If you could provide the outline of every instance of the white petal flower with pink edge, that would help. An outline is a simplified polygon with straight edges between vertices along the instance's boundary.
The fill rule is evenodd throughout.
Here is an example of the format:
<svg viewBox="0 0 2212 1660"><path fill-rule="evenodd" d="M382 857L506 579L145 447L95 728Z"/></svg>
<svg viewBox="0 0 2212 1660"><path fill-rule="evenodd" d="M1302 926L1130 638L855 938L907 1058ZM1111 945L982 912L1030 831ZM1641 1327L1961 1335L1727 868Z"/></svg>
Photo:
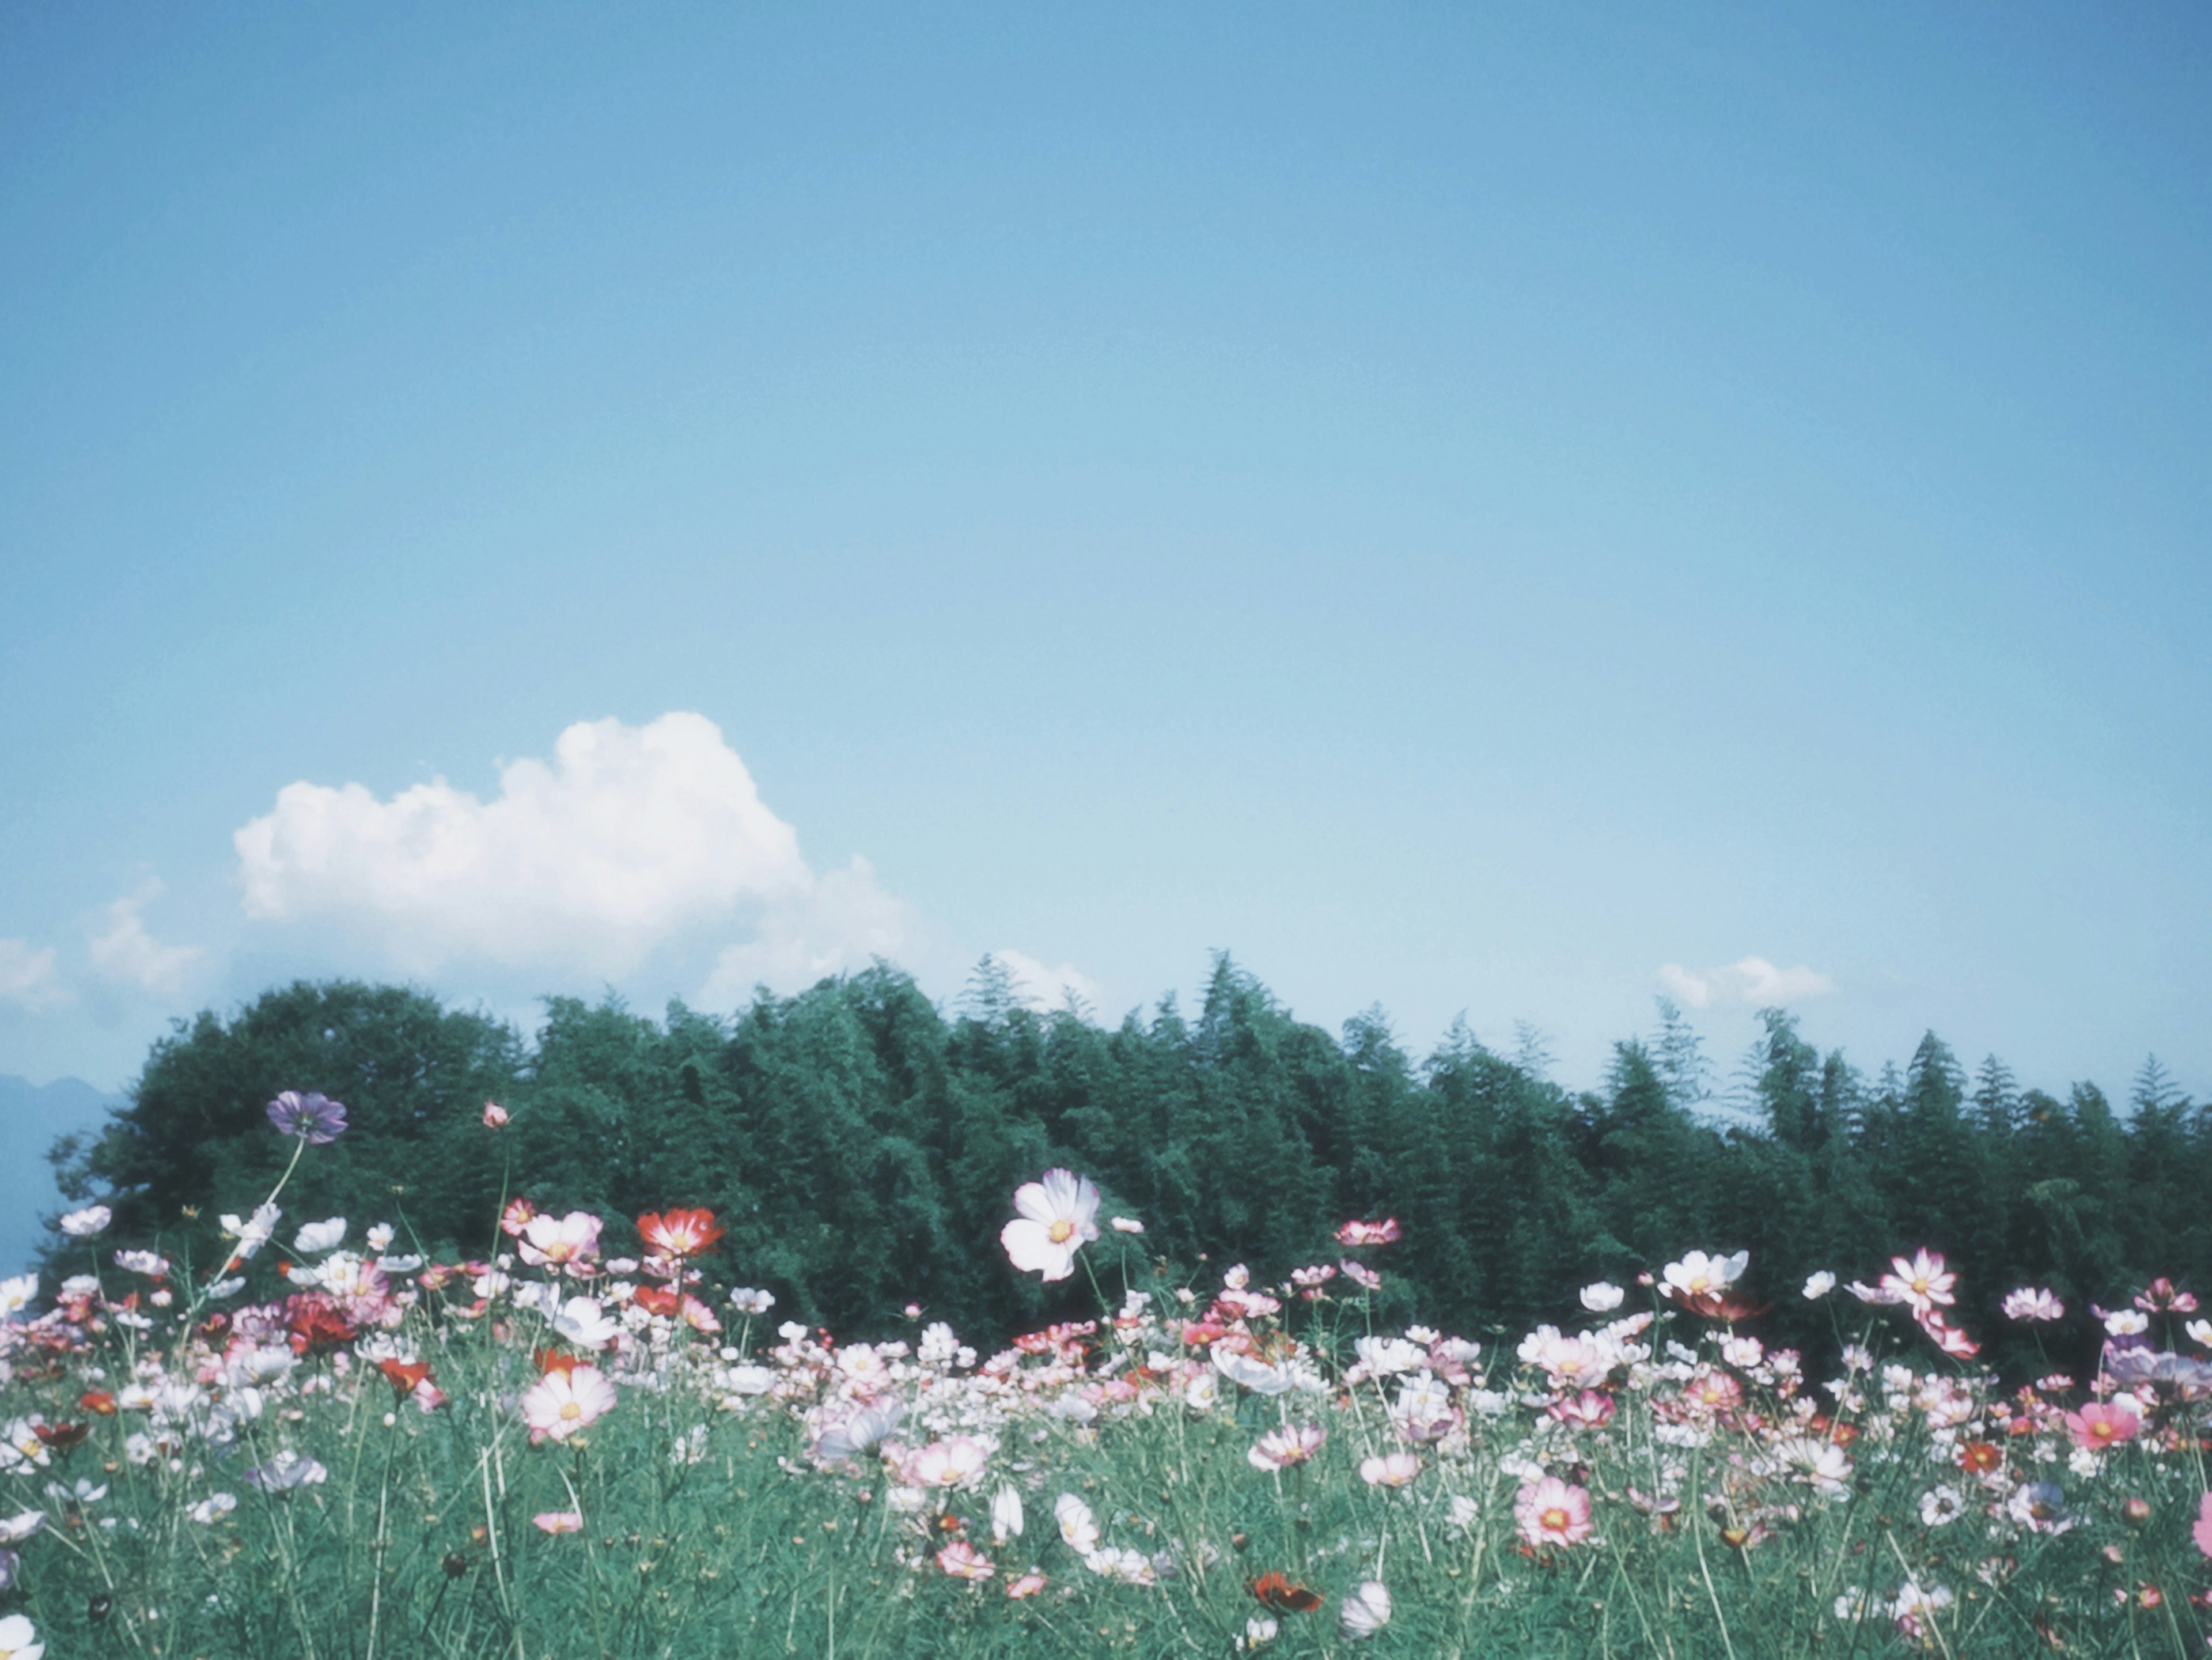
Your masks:
<svg viewBox="0 0 2212 1660"><path fill-rule="evenodd" d="M1022 1272L1038 1272L1047 1283L1071 1277L1076 1255L1082 1244L1100 1237L1096 1219L1101 1199L1095 1183L1065 1169L1048 1170L1039 1181L1023 1184L1017 1190L1013 1201L1019 1215L1003 1228L1000 1241L1014 1267Z"/></svg>
<svg viewBox="0 0 2212 1660"><path fill-rule="evenodd" d="M523 1415L532 1430L533 1440L546 1438L563 1442L617 1404L615 1388L594 1365L580 1365L549 1372L523 1395L520 1404Z"/></svg>
<svg viewBox="0 0 2212 1660"><path fill-rule="evenodd" d="M1387 1589L1380 1581L1362 1582L1346 1598L1340 1610L1340 1625L1346 1636L1358 1641L1373 1636L1389 1622L1392 1613L1391 1597Z"/></svg>

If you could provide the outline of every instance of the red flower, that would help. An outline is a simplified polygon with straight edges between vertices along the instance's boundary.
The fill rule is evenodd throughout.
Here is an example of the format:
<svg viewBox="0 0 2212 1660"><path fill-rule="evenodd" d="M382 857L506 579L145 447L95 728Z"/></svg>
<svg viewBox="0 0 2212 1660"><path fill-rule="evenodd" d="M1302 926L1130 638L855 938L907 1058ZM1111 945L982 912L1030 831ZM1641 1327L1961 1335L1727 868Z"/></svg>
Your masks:
<svg viewBox="0 0 2212 1660"><path fill-rule="evenodd" d="M300 1354L349 1342L357 1335L356 1328L333 1303L318 1293L304 1293L289 1297L285 1303L285 1323L290 1333L290 1346Z"/></svg>
<svg viewBox="0 0 2212 1660"><path fill-rule="evenodd" d="M665 1318L673 1318L679 1313L683 1300L679 1294L672 1289L641 1286L634 1292L632 1300L648 1313Z"/></svg>
<svg viewBox="0 0 2212 1660"><path fill-rule="evenodd" d="M1958 1462L1963 1470L1974 1474L1987 1474L2002 1465L2004 1455L2001 1447L1989 1442L1968 1442L1960 1450Z"/></svg>
<svg viewBox="0 0 2212 1660"><path fill-rule="evenodd" d="M111 1393L100 1390L91 1390L82 1395L78 1403L82 1408L101 1416L114 1416L117 1411L116 1397Z"/></svg>
<svg viewBox="0 0 2212 1660"><path fill-rule="evenodd" d="M672 1209L662 1213L647 1213L637 1218L640 1233L650 1251L673 1257L690 1257L711 1250L724 1231L715 1222L711 1211L705 1208Z"/></svg>
<svg viewBox="0 0 2212 1660"><path fill-rule="evenodd" d="M429 1377L431 1369L427 1363L404 1363L395 1359L387 1359L379 1362L380 1369L402 1398L414 1394L417 1387Z"/></svg>
<svg viewBox="0 0 2212 1660"><path fill-rule="evenodd" d="M577 1365L586 1363L576 1355L551 1348L540 1348L534 1352L533 1360L541 1374L557 1372L571 1375Z"/></svg>
<svg viewBox="0 0 2212 1660"><path fill-rule="evenodd" d="M1249 1582L1250 1591L1266 1608L1280 1612L1304 1612L1319 1608L1326 1599L1322 1594L1302 1586L1295 1585L1279 1572L1270 1572Z"/></svg>
<svg viewBox="0 0 2212 1660"><path fill-rule="evenodd" d="M33 1426L38 1439L46 1446L60 1449L73 1447L83 1442L89 1433L89 1426L82 1424L52 1424L39 1423Z"/></svg>

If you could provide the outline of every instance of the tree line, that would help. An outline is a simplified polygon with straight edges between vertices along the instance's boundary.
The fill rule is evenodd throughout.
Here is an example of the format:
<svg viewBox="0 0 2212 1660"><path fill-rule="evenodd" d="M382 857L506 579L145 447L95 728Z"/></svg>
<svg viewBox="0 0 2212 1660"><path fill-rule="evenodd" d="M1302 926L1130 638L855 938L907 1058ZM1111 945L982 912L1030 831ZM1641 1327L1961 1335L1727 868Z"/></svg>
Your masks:
<svg viewBox="0 0 2212 1660"><path fill-rule="evenodd" d="M1057 1164L1093 1177L1112 1212L1142 1219L1142 1248L1188 1269L1244 1261L1268 1276L1339 1255L1329 1236L1345 1218L1396 1216L1404 1238L1380 1256L1386 1313L1477 1335L1579 1317L1576 1289L1597 1278L1628 1284L1691 1247L1748 1249L1770 1337L1825 1351L1857 1306L1807 1303L1798 1288L1816 1268L1873 1277L1893 1251L1935 1247L1962 1274L1960 1323L1993 1340L1996 1359L2039 1367L2050 1358L2005 1329L1996 1304L2014 1285L2049 1285L2076 1309L2118 1305L2154 1274L2212 1290L2212 1110L2185 1100L2153 1060L2121 1105L2087 1082L2059 1096L2022 1085L1993 1057L1971 1073L1931 1032L1905 1067L1869 1074L1805 1041L1790 1014L1768 1010L1735 1109L1717 1110L1694 1033L1663 1001L1656 1033L1617 1043L1601 1088L1571 1092L1547 1079L1534 1041L1501 1055L1460 1025L1417 1061L1375 1010L1332 1033L1293 1018L1255 978L1221 956L1194 1016L1172 996L1113 1028L1024 1006L989 958L951 1016L885 964L719 1017L673 1004L659 1021L609 1002L551 999L533 1043L501 1021L400 988L337 981L275 988L233 1014L176 1023L102 1133L57 1145L63 1192L112 1204L115 1240L145 1241L204 1265L221 1260L215 1216L252 1207L289 1154L263 1115L277 1090L316 1089L347 1103L353 1128L302 1161L284 1197L289 1218L391 1219L430 1254L483 1258L504 1195L622 1219L676 1204L710 1206L726 1225L721 1275L774 1291L783 1314L851 1336L902 1329L909 1303L981 1343L1084 1307L1084 1280L1050 1288L1007 1270L995 1243L1015 1185ZM2055 1356L2086 1364L2094 1336L2077 1322ZM57 1239L49 1267L82 1269L81 1247ZM495 1133L480 1117L494 1098L513 1115Z"/></svg>

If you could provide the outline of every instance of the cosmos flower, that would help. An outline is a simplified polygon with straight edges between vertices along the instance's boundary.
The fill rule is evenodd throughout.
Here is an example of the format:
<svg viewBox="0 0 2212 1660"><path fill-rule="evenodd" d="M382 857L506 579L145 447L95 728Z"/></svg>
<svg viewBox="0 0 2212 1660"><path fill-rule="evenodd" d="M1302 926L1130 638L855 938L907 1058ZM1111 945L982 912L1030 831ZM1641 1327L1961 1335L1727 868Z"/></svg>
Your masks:
<svg viewBox="0 0 2212 1660"><path fill-rule="evenodd" d="M295 1236L294 1249L301 1256L313 1256L331 1251L344 1240L348 1227L346 1218L339 1217L303 1225Z"/></svg>
<svg viewBox="0 0 2212 1660"><path fill-rule="evenodd" d="M1013 1266L1021 1272L1038 1272L1046 1282L1070 1278L1076 1255L1081 1245L1099 1237L1096 1217L1101 1197L1094 1183L1062 1168L1048 1171L1039 1181L1021 1184L1013 1201L1019 1215L1001 1229L1000 1242Z"/></svg>
<svg viewBox="0 0 2212 1660"><path fill-rule="evenodd" d="M1585 1489L1549 1475L1519 1488L1515 1508L1516 1524L1523 1540L1532 1547L1577 1544L1588 1537L1592 1530L1589 1493Z"/></svg>
<svg viewBox="0 0 2212 1660"><path fill-rule="evenodd" d="M1062 1493L1054 1502L1055 1518L1062 1540L1075 1552L1086 1557L1097 1548L1100 1535L1093 1513L1086 1503L1074 1493Z"/></svg>
<svg viewBox="0 0 2212 1660"><path fill-rule="evenodd" d="M974 1547L963 1539L945 1547L936 1554L936 1559L942 1570L950 1576L977 1583L993 1577L996 1572L996 1566Z"/></svg>
<svg viewBox="0 0 2212 1660"><path fill-rule="evenodd" d="M1620 1307L1625 1298L1625 1292L1621 1286L1601 1281L1583 1286L1578 1298L1585 1309L1595 1313L1609 1313Z"/></svg>
<svg viewBox="0 0 2212 1660"><path fill-rule="evenodd" d="M603 1222L599 1217L582 1211L573 1211L557 1219L549 1214L534 1215L524 1225L516 1250L524 1262L532 1266L556 1266L576 1273L597 1259Z"/></svg>
<svg viewBox="0 0 2212 1660"><path fill-rule="evenodd" d="M1326 1440L1326 1432L1318 1426L1287 1426L1263 1434L1248 1453L1248 1460L1255 1468L1266 1471L1278 1471L1308 1461L1317 1453Z"/></svg>
<svg viewBox="0 0 2212 1660"><path fill-rule="evenodd" d="M2131 1408L2121 1402L2087 1403L2078 1411L2065 1413L2064 1420L2069 1433L2077 1447L2098 1451L2136 1438L2141 1428L2142 1419Z"/></svg>
<svg viewBox="0 0 2212 1660"><path fill-rule="evenodd" d="M1025 1522L1024 1507L1018 1490L1010 1485L1003 1487L994 1497L992 1507L992 1531L994 1542L1002 1546L1024 1532Z"/></svg>
<svg viewBox="0 0 2212 1660"><path fill-rule="evenodd" d="M1377 1246L1396 1242L1401 1237L1400 1226L1395 1218L1386 1218L1378 1222L1358 1220L1346 1221L1337 1231L1334 1237L1341 1245L1355 1248Z"/></svg>
<svg viewBox="0 0 2212 1660"><path fill-rule="evenodd" d="M902 1467L902 1478L908 1486L927 1489L963 1488L973 1486L986 1467L991 1449L981 1442L964 1435L955 1435L939 1441L933 1441L909 1456Z"/></svg>
<svg viewBox="0 0 2212 1660"><path fill-rule="evenodd" d="M1390 1596L1386 1587L1378 1581L1364 1581L1347 1596L1340 1611L1340 1625L1346 1636L1357 1640L1372 1637L1390 1621L1392 1610Z"/></svg>
<svg viewBox="0 0 2212 1660"><path fill-rule="evenodd" d="M76 1238L91 1237L105 1231L112 1223L112 1213L107 1206L97 1204L63 1214L56 1224L64 1235Z"/></svg>
<svg viewBox="0 0 2212 1660"><path fill-rule="evenodd" d="M2198 1516L2191 1529L2191 1539L2200 1552L2209 1558L2212 1558L2212 1493L2207 1493L2201 1500Z"/></svg>
<svg viewBox="0 0 2212 1660"><path fill-rule="evenodd" d="M267 1104L266 1113L270 1122L283 1134L300 1137L311 1146L327 1145L348 1128L345 1106L319 1093L284 1091Z"/></svg>
<svg viewBox="0 0 2212 1660"><path fill-rule="evenodd" d="M775 1307L776 1300L773 1294L764 1290L748 1287L738 1287L732 1291L727 1300L733 1308L749 1316L764 1315Z"/></svg>
<svg viewBox="0 0 2212 1660"><path fill-rule="evenodd" d="M0 1660L41 1660L46 1646L38 1641L34 1626L27 1617L21 1614L9 1614L0 1618Z"/></svg>
<svg viewBox="0 0 2212 1660"><path fill-rule="evenodd" d="M617 1404L615 1388L595 1366L581 1364L547 1373L521 1397L522 1414L532 1431L533 1442L547 1438L563 1442Z"/></svg>
<svg viewBox="0 0 2212 1660"><path fill-rule="evenodd" d="M1808 1277L1802 1288L1802 1294L1807 1300L1819 1300L1826 1297L1834 1290L1838 1283L1838 1277L1832 1272L1822 1269Z"/></svg>
<svg viewBox="0 0 2212 1660"><path fill-rule="evenodd" d="M583 1526L583 1519L580 1512L575 1511L556 1511L538 1513L532 1517L533 1524L547 1534L555 1535L580 1532Z"/></svg>
<svg viewBox="0 0 2212 1660"><path fill-rule="evenodd" d="M2006 1317L2016 1322L2055 1322L2063 1318L2065 1312L2064 1304L2048 1289L2021 1287L2008 1292L2002 1300L2002 1309Z"/></svg>
<svg viewBox="0 0 2212 1660"><path fill-rule="evenodd" d="M1957 1275L1946 1270L1943 1256L1922 1248L1910 1259L1901 1256L1892 1259L1892 1272L1882 1276L1878 1285L1889 1301L1904 1303L1924 1311L1936 1305L1953 1305Z"/></svg>
<svg viewBox="0 0 2212 1660"><path fill-rule="evenodd" d="M1369 1486L1398 1487L1406 1487L1419 1476L1422 1467L1419 1457L1411 1452L1397 1451L1385 1455L1369 1457L1362 1461L1359 1468L1360 1476Z"/></svg>
<svg viewBox="0 0 2212 1660"><path fill-rule="evenodd" d="M640 1234L651 1253L672 1258L688 1258L710 1251L724 1233L708 1208L691 1208L644 1214L636 1219Z"/></svg>
<svg viewBox="0 0 2212 1660"><path fill-rule="evenodd" d="M234 1494L218 1492L187 1507L186 1513L188 1518L199 1524L209 1525L237 1509L239 1502Z"/></svg>
<svg viewBox="0 0 2212 1660"><path fill-rule="evenodd" d="M495 1130L505 1128L510 1122L511 1116L507 1109L495 1102L488 1101L483 1107L481 1117L483 1126Z"/></svg>
<svg viewBox="0 0 2212 1660"><path fill-rule="evenodd" d="M1048 1583L1046 1576L1033 1570L1023 1574L1008 1584L1006 1593L1009 1598L1018 1600L1036 1596L1044 1589Z"/></svg>
<svg viewBox="0 0 2212 1660"><path fill-rule="evenodd" d="M1739 1251L1728 1257L1693 1250L1679 1261L1667 1264L1662 1274L1662 1293L1669 1297L1707 1295L1724 1292L1741 1277L1748 1264L1748 1251Z"/></svg>

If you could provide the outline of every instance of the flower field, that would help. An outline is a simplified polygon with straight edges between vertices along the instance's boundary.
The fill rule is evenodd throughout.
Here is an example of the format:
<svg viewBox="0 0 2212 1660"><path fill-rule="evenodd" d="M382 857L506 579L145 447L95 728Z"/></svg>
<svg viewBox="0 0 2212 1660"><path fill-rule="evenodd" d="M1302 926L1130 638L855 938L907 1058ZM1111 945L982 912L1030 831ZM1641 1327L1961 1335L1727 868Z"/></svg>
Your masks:
<svg viewBox="0 0 2212 1660"><path fill-rule="evenodd" d="M506 1206L476 1261L432 1261L374 1219L284 1218L290 1171L347 1128L339 1104L287 1092L268 1111L293 1164L260 1204L223 1219L230 1255L210 1270L113 1242L100 1205L61 1218L74 1274L0 1286L0 1656L336 1657L1360 1653L1425 1656L2202 1655L2212 1544L2205 1459L2212 1332L2189 1292L2156 1281L2123 1309L2072 1310L2033 1286L2007 1297L2006 1315L2030 1328L2090 1319L2106 1333L2097 1375L1999 1382L1958 1323L1956 1279L1932 1251L1900 1255L1878 1281L1764 1286L1743 1253L1688 1249L1637 1285L1584 1287L1584 1321L1520 1334L1379 1326L1372 1316L1400 1228L1388 1218L1346 1222L1334 1257L1280 1272L1157 1261L1138 1218L1104 1216L1091 1183L1056 1169L1009 1196L1003 1268L1091 1289L1097 1311L981 1353L917 1305L902 1330L854 1341L780 1320L707 1211L678 1207L623 1220ZM1833 1365L1763 1344L1761 1298L1816 1301L1833 1317Z"/></svg>

